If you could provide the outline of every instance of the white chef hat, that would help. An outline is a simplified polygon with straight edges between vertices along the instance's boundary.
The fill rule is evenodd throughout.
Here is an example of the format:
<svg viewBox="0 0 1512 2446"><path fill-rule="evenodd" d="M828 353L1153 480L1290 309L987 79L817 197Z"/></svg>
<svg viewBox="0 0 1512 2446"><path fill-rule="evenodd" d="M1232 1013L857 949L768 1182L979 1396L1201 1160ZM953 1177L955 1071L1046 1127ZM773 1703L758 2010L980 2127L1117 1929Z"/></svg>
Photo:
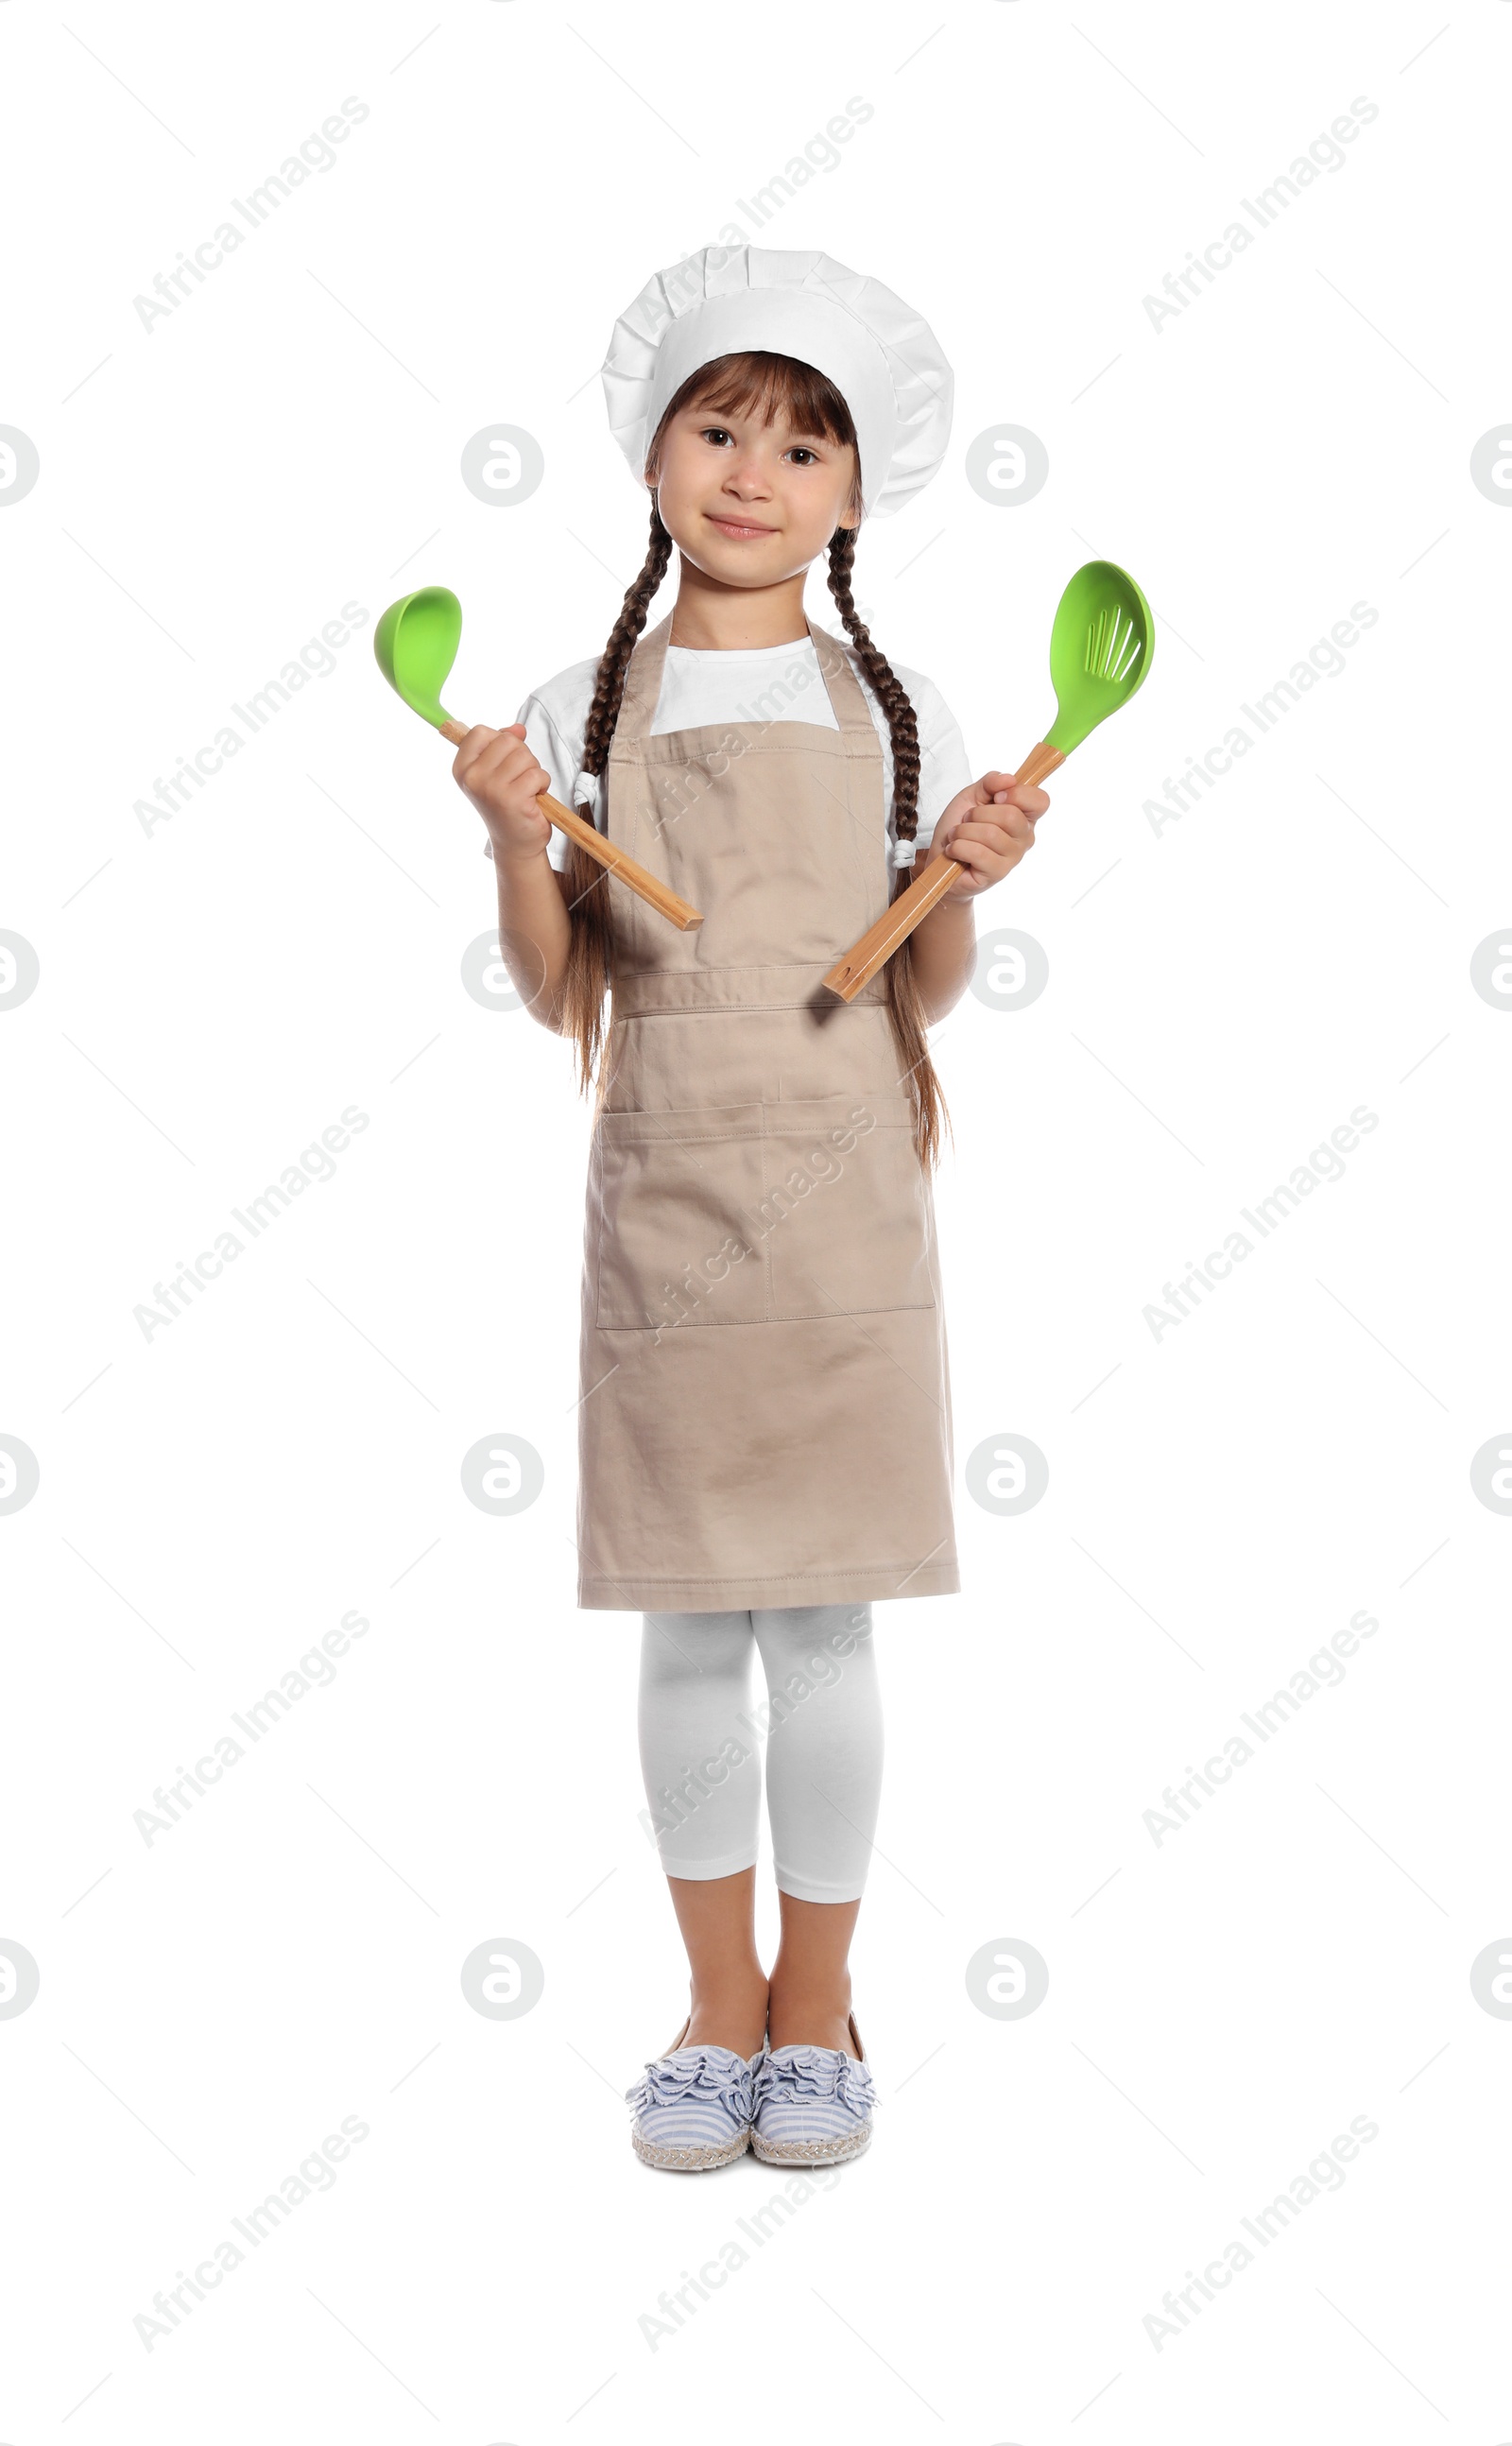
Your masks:
<svg viewBox="0 0 1512 2446"><path fill-rule="evenodd" d="M826 375L844 395L856 429L866 514L888 516L924 486L942 463L951 425L953 374L936 338L923 318L883 283L850 270L821 252L710 246L656 274L617 320L602 372L611 428L638 481L643 481L647 449L668 403L690 374L717 357L741 350L767 350L797 358Z"/></svg>

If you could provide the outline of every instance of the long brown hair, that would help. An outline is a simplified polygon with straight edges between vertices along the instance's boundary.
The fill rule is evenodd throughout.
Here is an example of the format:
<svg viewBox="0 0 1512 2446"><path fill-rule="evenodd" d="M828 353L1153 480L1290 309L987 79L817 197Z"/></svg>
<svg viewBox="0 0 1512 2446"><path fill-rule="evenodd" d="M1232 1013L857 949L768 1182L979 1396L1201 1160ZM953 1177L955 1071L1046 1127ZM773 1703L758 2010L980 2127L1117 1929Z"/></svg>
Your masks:
<svg viewBox="0 0 1512 2446"><path fill-rule="evenodd" d="M657 467L663 436L671 418L694 403L725 413L757 414L769 424L782 409L795 430L817 433L856 452L856 477L849 510L860 509L860 467L853 421L841 392L821 373L799 360L767 351L741 351L716 359L691 375L668 404L647 453L647 469ZM604 1098L605 1000L612 986L611 934L605 870L570 841L564 875L572 931L560 1006L561 1031L574 1040L580 1083ZM856 528L839 526L828 546L828 584L863 669L887 719L891 742L894 824L900 841L917 835L920 758L915 713L910 699L854 608L851 587ZM649 548L599 661L580 768L592 776L603 776L621 706L628 663L670 559L672 542L652 492ZM888 1011L901 1066L913 1104L915 1147L926 1172L937 1164L949 1116L928 1049L910 937L885 966ZM910 869L895 870L892 897L908 887ZM577 812L593 820L586 803Z"/></svg>

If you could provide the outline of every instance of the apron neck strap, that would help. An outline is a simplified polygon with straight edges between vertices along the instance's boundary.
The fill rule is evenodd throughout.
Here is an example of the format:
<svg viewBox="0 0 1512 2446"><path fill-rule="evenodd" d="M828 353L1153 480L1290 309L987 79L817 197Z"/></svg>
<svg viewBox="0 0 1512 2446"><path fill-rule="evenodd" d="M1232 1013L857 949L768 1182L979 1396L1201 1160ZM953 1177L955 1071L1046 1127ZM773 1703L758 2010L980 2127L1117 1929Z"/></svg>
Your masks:
<svg viewBox="0 0 1512 2446"><path fill-rule="evenodd" d="M842 640L809 619L807 623L830 700L841 731L863 733L868 741L875 743L875 728L871 715Z"/></svg>
<svg viewBox="0 0 1512 2446"><path fill-rule="evenodd" d="M674 613L670 610L658 624L644 633L631 652L614 734L615 746L639 742L648 734L659 700L665 655Z"/></svg>

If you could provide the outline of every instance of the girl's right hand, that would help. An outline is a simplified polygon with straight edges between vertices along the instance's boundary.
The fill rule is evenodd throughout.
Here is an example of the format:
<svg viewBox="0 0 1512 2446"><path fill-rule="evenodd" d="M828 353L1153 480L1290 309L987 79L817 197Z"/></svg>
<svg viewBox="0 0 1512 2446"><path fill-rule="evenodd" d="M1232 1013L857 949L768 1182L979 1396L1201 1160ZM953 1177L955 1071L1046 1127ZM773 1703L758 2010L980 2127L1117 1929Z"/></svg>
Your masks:
<svg viewBox="0 0 1512 2446"><path fill-rule="evenodd" d="M469 729L459 746L453 765L453 776L481 816L493 845L495 860L506 859L517 864L545 856L552 825L536 803L539 793L550 786L551 777L526 743L524 724L515 724L497 730L479 724Z"/></svg>

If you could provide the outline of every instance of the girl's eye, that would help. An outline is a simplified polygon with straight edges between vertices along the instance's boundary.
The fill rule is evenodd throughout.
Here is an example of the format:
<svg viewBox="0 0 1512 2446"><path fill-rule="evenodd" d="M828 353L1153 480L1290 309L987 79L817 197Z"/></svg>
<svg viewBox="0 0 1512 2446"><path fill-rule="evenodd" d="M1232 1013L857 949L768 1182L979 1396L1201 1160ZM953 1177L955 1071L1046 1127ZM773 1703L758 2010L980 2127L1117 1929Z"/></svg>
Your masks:
<svg viewBox="0 0 1512 2446"><path fill-rule="evenodd" d="M706 427L700 429L700 437L719 446L731 442L733 438L726 427ZM796 457L803 464L819 463L817 453L808 445L793 445L789 455Z"/></svg>

